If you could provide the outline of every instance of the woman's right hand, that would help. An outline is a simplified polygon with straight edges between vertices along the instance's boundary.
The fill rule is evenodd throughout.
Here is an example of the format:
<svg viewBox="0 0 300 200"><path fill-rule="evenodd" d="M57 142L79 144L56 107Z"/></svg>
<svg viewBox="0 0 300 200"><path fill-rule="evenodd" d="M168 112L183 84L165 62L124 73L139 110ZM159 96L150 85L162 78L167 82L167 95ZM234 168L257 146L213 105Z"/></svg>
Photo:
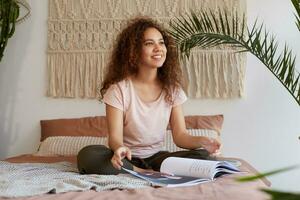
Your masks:
<svg viewBox="0 0 300 200"><path fill-rule="evenodd" d="M218 155L219 153L219 152L221 145L220 141L219 141L215 139L203 136L199 136L199 137L201 140L201 146L207 150L210 154Z"/></svg>
<svg viewBox="0 0 300 200"><path fill-rule="evenodd" d="M122 158L123 160L126 156L130 161L131 159L131 151L128 147L122 146L118 148L114 151L114 154L111 160L111 162L113 166L114 167L119 170L121 170L121 168L123 165Z"/></svg>

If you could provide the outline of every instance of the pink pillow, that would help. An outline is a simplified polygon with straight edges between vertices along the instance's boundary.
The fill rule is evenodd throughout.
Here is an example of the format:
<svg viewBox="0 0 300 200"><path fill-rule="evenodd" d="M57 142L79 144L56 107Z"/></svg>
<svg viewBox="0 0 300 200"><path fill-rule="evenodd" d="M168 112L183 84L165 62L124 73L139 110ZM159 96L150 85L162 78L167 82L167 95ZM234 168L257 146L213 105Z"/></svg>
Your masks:
<svg viewBox="0 0 300 200"><path fill-rule="evenodd" d="M107 122L105 116L97 116L93 117L76 118L64 119L40 120L41 128L41 142L47 138L53 136L89 136L100 137L107 136L108 132ZM186 126L187 129L208 129L217 131L219 135L220 134L223 122L223 115L211 115L207 116L201 115L197 115L193 116L185 116ZM170 129L170 126L167 127Z"/></svg>
<svg viewBox="0 0 300 200"><path fill-rule="evenodd" d="M42 141L49 137L54 136L89 136L100 137L107 136L108 132L107 124L105 116L97 116L95 117L74 118L68 119L62 119L42 120L40 121L41 129L41 141Z"/></svg>

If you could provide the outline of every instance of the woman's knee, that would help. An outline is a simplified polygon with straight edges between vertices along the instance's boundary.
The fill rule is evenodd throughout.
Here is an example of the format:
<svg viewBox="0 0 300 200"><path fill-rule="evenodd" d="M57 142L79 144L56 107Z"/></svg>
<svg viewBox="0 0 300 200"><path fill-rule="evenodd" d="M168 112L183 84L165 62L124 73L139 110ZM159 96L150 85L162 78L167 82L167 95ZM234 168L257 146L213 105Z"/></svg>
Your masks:
<svg viewBox="0 0 300 200"><path fill-rule="evenodd" d="M103 154L103 153L107 154L111 154L112 153L111 149L110 149L103 145L88 145L90 146L86 146L81 149L78 153L77 157L84 157L89 155L98 156Z"/></svg>
<svg viewBox="0 0 300 200"><path fill-rule="evenodd" d="M77 156L77 163L78 169L81 174L94 174L111 175L115 175L121 173L127 173L122 169L123 170L118 170L114 168L111 162L111 159L114 153L112 150L103 145L90 145L92 146L87 146L80 150ZM133 170L133 166L127 159L123 159L124 167L128 169Z"/></svg>
<svg viewBox="0 0 300 200"><path fill-rule="evenodd" d="M77 163L78 169L81 174L92 174L96 173L97 174L104 174L107 172L102 170L107 168L107 165L111 165L110 161L113 155L113 151L105 146L103 145L89 145L91 146L87 146L80 150L77 156Z"/></svg>

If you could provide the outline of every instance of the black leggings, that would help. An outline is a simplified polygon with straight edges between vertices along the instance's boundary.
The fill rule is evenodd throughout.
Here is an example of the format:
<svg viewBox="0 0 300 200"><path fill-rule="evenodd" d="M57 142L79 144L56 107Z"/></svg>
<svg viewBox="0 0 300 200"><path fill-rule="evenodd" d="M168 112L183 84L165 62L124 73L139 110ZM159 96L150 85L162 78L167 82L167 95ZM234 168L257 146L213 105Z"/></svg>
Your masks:
<svg viewBox="0 0 300 200"><path fill-rule="evenodd" d="M77 163L78 169L81 174L92 174L115 175L121 173L127 173L123 170L119 170L114 168L111 162L111 159L114 153L112 150L103 145L91 145L87 146L80 150L77 157ZM149 157L144 159L133 157L130 162L127 158L123 159L123 167L129 169L133 170L133 166L145 169L152 169L159 172L162 161L168 157L179 157L199 159L213 159L206 150L202 149L197 150L189 150L179 151L175 152L161 151Z"/></svg>

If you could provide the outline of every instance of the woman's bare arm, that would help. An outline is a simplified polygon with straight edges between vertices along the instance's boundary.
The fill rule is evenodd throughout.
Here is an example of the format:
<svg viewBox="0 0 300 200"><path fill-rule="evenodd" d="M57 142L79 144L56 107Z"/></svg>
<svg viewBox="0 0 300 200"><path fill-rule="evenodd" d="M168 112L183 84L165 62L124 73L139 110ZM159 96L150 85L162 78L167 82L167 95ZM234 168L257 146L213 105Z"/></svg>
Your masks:
<svg viewBox="0 0 300 200"><path fill-rule="evenodd" d="M107 104L106 105L106 115L109 135L108 136L108 144L110 148L114 151L114 155L111 160L112 163L115 168L120 169L123 164L122 159L126 157L130 160L131 160L131 153L130 149L124 146L123 143L123 112L120 110L114 107Z"/></svg>
<svg viewBox="0 0 300 200"><path fill-rule="evenodd" d="M215 153L220 147L220 142L214 139L202 136L193 136L191 135L187 132L183 113L181 104L178 106L172 108L170 123L171 125L173 139L176 145L179 147L187 149L194 149L202 147L204 148L211 153Z"/></svg>
<svg viewBox="0 0 300 200"><path fill-rule="evenodd" d="M123 112L120 110L114 107L107 104L106 105L106 115L108 127L108 144L110 148L114 151L120 147L123 146Z"/></svg>

